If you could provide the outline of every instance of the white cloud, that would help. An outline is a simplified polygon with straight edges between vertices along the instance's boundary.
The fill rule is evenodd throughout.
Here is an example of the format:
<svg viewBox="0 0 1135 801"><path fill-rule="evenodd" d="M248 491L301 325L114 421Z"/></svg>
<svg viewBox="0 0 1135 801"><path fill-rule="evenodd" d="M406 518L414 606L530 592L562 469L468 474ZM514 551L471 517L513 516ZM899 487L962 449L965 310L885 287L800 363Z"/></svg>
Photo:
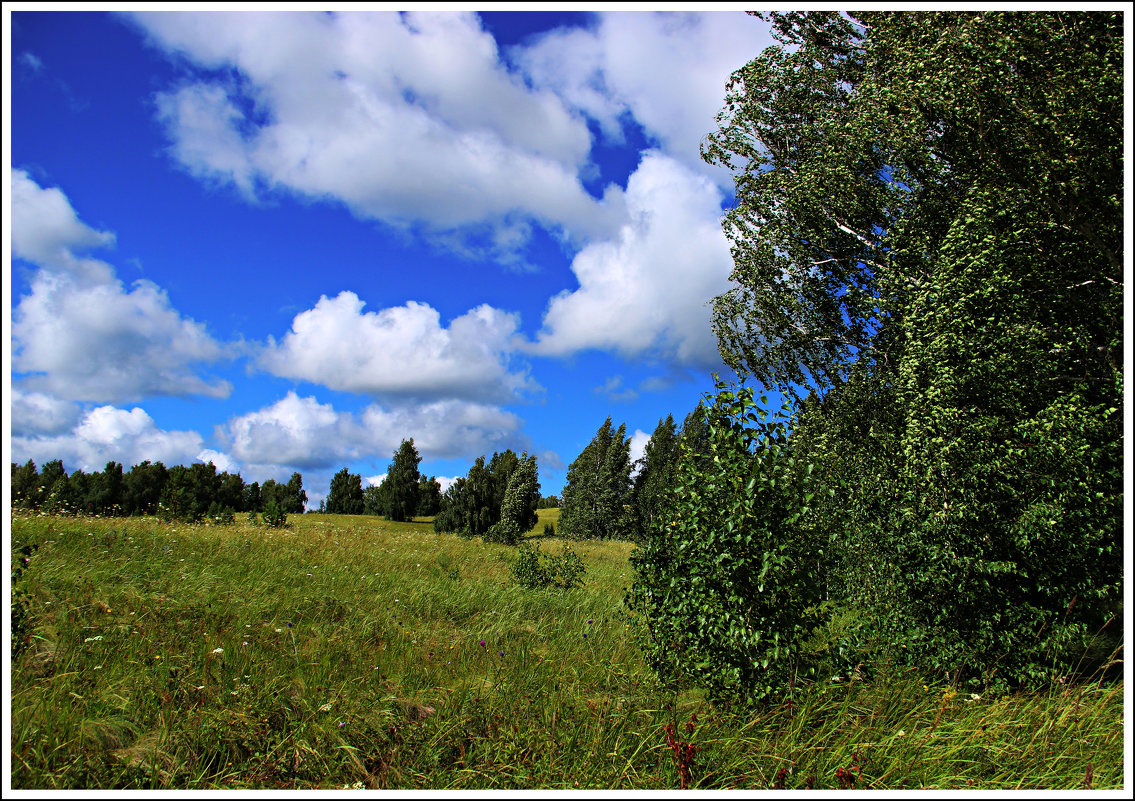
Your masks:
<svg viewBox="0 0 1135 801"><path fill-rule="evenodd" d="M509 51L537 87L551 89L571 105L596 120L609 138L619 138L620 115L630 114L667 155L729 187L733 182L728 172L710 168L700 161L699 146L704 136L715 129L714 117L724 104L725 87L731 73L744 65L773 43L766 24L739 11L603 11L594 30L573 29L553 32L531 45Z"/></svg>
<svg viewBox="0 0 1135 801"><path fill-rule="evenodd" d="M81 411L77 404L61 400L42 393L29 392L13 387L11 391L10 419L13 435L26 436L60 434L71 430L79 421Z"/></svg>
<svg viewBox="0 0 1135 801"><path fill-rule="evenodd" d="M652 436L640 429L636 429L630 440L630 451L629 455L630 461L633 467L632 473L632 477L636 476L639 472L639 468L636 463L644 456L646 447Z"/></svg>
<svg viewBox="0 0 1135 801"><path fill-rule="evenodd" d="M115 243L114 233L96 230L81 222L65 194L59 188L41 188L24 170L12 170L11 192L12 248L13 256L32 262L46 269L72 274L75 278L98 282L113 280L113 271L104 262L76 257L75 252L111 246Z"/></svg>
<svg viewBox="0 0 1135 801"><path fill-rule="evenodd" d="M168 431L158 428L154 421L143 409L136 407L129 411L111 406L100 406L88 411L69 433L44 436L12 436L12 458L21 462L31 457L38 463L61 458L67 470L102 471L107 461L116 461L128 468L144 460L161 461L168 466L192 463L202 451L202 437L195 431Z"/></svg>
<svg viewBox="0 0 1135 801"><path fill-rule="evenodd" d="M158 95L159 114L173 142L172 153L192 174L235 183L245 194L264 189L286 189L314 199L337 199L359 216L399 225L421 223L436 231L486 223L503 224L516 213L543 222L549 229L584 235L606 230L610 210L586 193L576 173L587 161L591 143L585 122L549 90L529 88L501 64L495 42L472 12L429 12L338 13L158 12L132 15L156 45L208 69L235 67L242 80L199 81Z"/></svg>
<svg viewBox="0 0 1135 801"><path fill-rule="evenodd" d="M321 297L314 307L295 316L291 329L278 344L271 336L260 358L260 366L275 375L308 381L334 389L372 395L435 396L487 400L508 400L532 384L524 373L508 371L508 353L519 323L518 317L484 304L451 321L449 328L441 327L439 313L427 304L414 302L373 312L363 312L364 302L351 292L343 292L334 298Z"/></svg>
<svg viewBox="0 0 1135 801"><path fill-rule="evenodd" d="M728 288L732 262L728 242L719 226L721 193L710 181L664 155L649 152L628 182L626 198L631 218L614 240L592 243L578 253L571 264L580 288L563 292L551 299L536 341L525 348L539 354L561 355L587 348L613 349L627 356L655 355L680 366L713 367L720 362L711 328L708 301Z"/></svg>
<svg viewBox="0 0 1135 801"><path fill-rule="evenodd" d="M228 454L212 449L204 449L196 456L196 461L207 464L211 462L215 467L218 473L227 472L231 474L235 474L240 472L240 464L231 458Z"/></svg>
<svg viewBox="0 0 1135 801"><path fill-rule="evenodd" d="M464 401L447 400L390 409L371 404L358 414L336 411L332 405L319 403L314 397L301 397L290 391L284 398L267 407L232 419L219 432L230 453L243 464L264 470L272 466L292 466L304 469L337 467L349 462L372 461L386 465L401 441L412 437L422 458L469 458L506 447L517 449L527 444L527 439L520 433L521 421L517 416L498 407Z"/></svg>
<svg viewBox="0 0 1135 801"><path fill-rule="evenodd" d="M14 371L31 374L21 379L24 386L50 394L60 399L117 402L136 400L151 394L226 397L232 386L223 381L209 382L197 376L190 365L223 359L225 349L208 334L202 324L183 317L170 305L167 293L151 282L140 279L127 291L108 263L75 255L83 250L113 243L113 235L94 230L80 221L65 195L56 188L43 189L19 169L12 172L12 253L39 266L30 282L31 292L21 298L12 315L12 354Z"/></svg>

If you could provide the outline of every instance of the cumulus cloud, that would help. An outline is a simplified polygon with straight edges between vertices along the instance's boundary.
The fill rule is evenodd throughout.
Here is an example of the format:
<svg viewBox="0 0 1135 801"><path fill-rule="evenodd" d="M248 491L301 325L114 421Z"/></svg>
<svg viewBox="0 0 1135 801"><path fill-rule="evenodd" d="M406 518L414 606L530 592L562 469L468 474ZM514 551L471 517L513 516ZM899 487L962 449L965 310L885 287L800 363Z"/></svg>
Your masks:
<svg viewBox="0 0 1135 801"><path fill-rule="evenodd" d="M552 90L571 106L597 121L608 138L620 138L624 114L637 121L663 152L694 170L709 175L726 188L733 184L728 172L710 168L700 161L699 149L702 138L714 129L714 117L723 105L728 77L774 42L766 25L740 11L645 11L601 11L594 29L571 29L552 32L534 43L510 50L510 56L520 65L535 86Z"/></svg>
<svg viewBox="0 0 1135 801"><path fill-rule="evenodd" d="M295 316L291 329L278 344L271 336L259 360L262 367L275 375L304 380L338 390L373 395L431 396L506 401L533 384L524 373L508 371L508 357L519 322L518 317L483 304L452 320L447 328L441 325L439 313L429 305L416 302L372 312L363 312L365 302L348 290L333 298L321 297L314 307Z"/></svg>
<svg viewBox="0 0 1135 801"><path fill-rule="evenodd" d="M626 198L631 218L615 239L591 243L578 253L571 264L580 288L560 293L550 301L537 340L525 348L543 355L561 355L587 348L612 349L627 356L656 355L673 364L692 367L711 367L720 363L711 329L708 301L727 289L732 263L728 242L719 226L721 192L712 182L661 153L648 153L628 182Z"/></svg>
<svg viewBox="0 0 1135 801"><path fill-rule="evenodd" d="M172 141L172 155L197 176L230 182L248 195L263 189L285 189L313 199L336 199L360 216L399 225L422 224L436 232L485 223L504 224L517 213L572 236L607 230L607 207L587 194L576 173L587 162L591 142L586 123L552 91L530 87L503 66L495 42L472 12L428 11L402 13L142 12L131 16L155 45L205 69L235 71L239 77L201 79L157 95L158 112Z"/></svg>
<svg viewBox="0 0 1135 801"><path fill-rule="evenodd" d="M127 410L110 406L100 406L86 412L70 432L51 435L13 435L11 445L13 460L23 462L30 458L40 464L53 459L61 459L69 472L79 468L86 472L101 471L108 461L116 461L128 468L144 460L161 461L168 466L193 463L202 451L203 438L195 431L167 431L159 428L146 411L138 407Z"/></svg>
<svg viewBox="0 0 1135 801"><path fill-rule="evenodd" d="M72 429L78 422L82 412L77 404L66 401L41 393L29 392L13 387L10 396L11 428L14 436L27 436L61 434Z"/></svg>
<svg viewBox="0 0 1135 801"><path fill-rule="evenodd" d="M632 473L632 477L637 475L641 471L636 462L644 456L646 447L652 436L640 429L636 429L630 440L629 458L633 468Z"/></svg>
<svg viewBox="0 0 1135 801"><path fill-rule="evenodd" d="M12 172L12 254L38 266L30 282L30 293L21 298L12 315L12 365L15 371L29 374L21 379L23 386L64 399L114 403L139 399L148 395L200 395L226 398L232 387L225 381L207 381L194 372L192 365L223 359L226 350L208 334L202 324L181 316L171 305L165 291L151 282L140 279L128 291L107 263L79 255L85 250L114 243L113 235L83 224L60 189L39 187L22 169Z"/></svg>
<svg viewBox="0 0 1135 801"><path fill-rule="evenodd" d="M517 416L498 407L452 399L390 409L371 404L358 414L338 411L331 405L290 392L284 398L267 407L232 419L220 430L220 436L228 445L227 451L241 463L261 469L271 465L287 465L308 469L323 469L366 460L388 461L403 438L414 438L416 447L424 459L469 457L507 447L518 448L528 442L520 432L521 422Z"/></svg>

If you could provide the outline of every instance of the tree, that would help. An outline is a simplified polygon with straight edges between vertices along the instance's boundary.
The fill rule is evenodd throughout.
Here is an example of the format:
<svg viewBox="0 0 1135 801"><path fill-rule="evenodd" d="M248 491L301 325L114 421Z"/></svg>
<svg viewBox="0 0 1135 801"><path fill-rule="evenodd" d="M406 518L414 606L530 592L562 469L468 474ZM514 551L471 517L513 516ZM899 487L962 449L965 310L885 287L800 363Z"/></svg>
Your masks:
<svg viewBox="0 0 1135 801"><path fill-rule="evenodd" d="M39 504L39 487L40 477L34 461L30 459L22 466L12 462L11 467L11 493L13 506L27 508L33 508Z"/></svg>
<svg viewBox="0 0 1135 801"><path fill-rule="evenodd" d="M46 504L54 490L57 486L59 481L67 479L67 474L60 459L47 461L43 466L40 475L40 487L38 495L40 504Z"/></svg>
<svg viewBox="0 0 1135 801"><path fill-rule="evenodd" d="M815 464L834 496L817 507L810 526L824 526L856 564L846 561L842 585L883 642L903 642L924 665L976 681L1034 682L1070 660L1117 608L1121 585L1122 231L1122 15L1117 12L970 13L810 12L771 15L779 42L735 73L703 158L736 169L737 201L723 223L732 246L735 288L714 301L714 325L726 363L795 399L800 414L793 447Z"/></svg>
<svg viewBox="0 0 1135 801"><path fill-rule="evenodd" d="M787 681L797 666L802 643L814 627L822 580L815 575L824 538L798 536L798 523L810 499L807 469L798 465L789 446L787 415L768 415L751 387L730 387L718 381L716 396L706 410L707 460L682 441L671 487L631 559L636 576L627 600L630 608L647 619L645 651L649 663L665 681L692 679L717 699L759 700Z"/></svg>
<svg viewBox="0 0 1135 801"><path fill-rule="evenodd" d="M324 509L327 513L338 514L363 514L365 505L364 493L361 482L361 475L351 474L348 469L344 467L332 478Z"/></svg>
<svg viewBox="0 0 1135 801"><path fill-rule="evenodd" d="M660 420L646 445L643 455L636 464L638 471L634 478L632 495L636 521L640 531L656 525L664 492L672 485L679 452L678 434L672 415L668 415L664 420Z"/></svg>
<svg viewBox="0 0 1135 801"><path fill-rule="evenodd" d="M629 458L630 440L625 435L626 425L621 423L617 430L612 430L612 421L608 416L596 435L569 467L565 486L562 493L560 531L566 537L578 539L598 539L629 538L633 533L633 518L625 507L630 498L630 477L631 467Z"/></svg>
<svg viewBox="0 0 1135 801"><path fill-rule="evenodd" d="M385 498L385 518L394 521L410 521L417 509L420 477L418 467L421 459L414 445L414 439L401 441L388 468L386 478L383 483Z"/></svg>
<svg viewBox="0 0 1135 801"><path fill-rule="evenodd" d="M419 502L416 515L423 517L436 515L440 509L441 497L441 485L434 475L428 478L422 475L419 482Z"/></svg>
<svg viewBox="0 0 1135 801"><path fill-rule="evenodd" d="M135 465L123 476L123 514L134 515L147 515L156 514L163 490L168 477L168 471L162 462L154 464L146 460Z"/></svg>
<svg viewBox="0 0 1135 801"><path fill-rule="evenodd" d="M226 471L220 474L216 500L219 507L236 512L249 510L245 505L246 497L246 488L240 474L231 474Z"/></svg>
<svg viewBox="0 0 1135 801"><path fill-rule="evenodd" d="M386 505L384 497L384 490L382 485L368 485L363 491L364 504L363 507L363 513L367 515L383 516L385 513Z"/></svg>
<svg viewBox="0 0 1135 801"><path fill-rule="evenodd" d="M261 488L259 482L254 482L246 487L243 503L243 508L250 512L258 512L262 511Z"/></svg>
<svg viewBox="0 0 1135 801"><path fill-rule="evenodd" d="M307 495L303 488L302 475L298 472L293 472L286 485L283 497L279 502L282 510L286 513L303 514L307 501Z"/></svg>
<svg viewBox="0 0 1135 801"><path fill-rule="evenodd" d="M497 542L509 545L518 544L525 533L537 524L538 520L536 509L539 498L539 487L538 474L535 456L530 456L525 452L517 461L515 468L511 471L501 507L499 520L491 526L484 536L485 541Z"/></svg>

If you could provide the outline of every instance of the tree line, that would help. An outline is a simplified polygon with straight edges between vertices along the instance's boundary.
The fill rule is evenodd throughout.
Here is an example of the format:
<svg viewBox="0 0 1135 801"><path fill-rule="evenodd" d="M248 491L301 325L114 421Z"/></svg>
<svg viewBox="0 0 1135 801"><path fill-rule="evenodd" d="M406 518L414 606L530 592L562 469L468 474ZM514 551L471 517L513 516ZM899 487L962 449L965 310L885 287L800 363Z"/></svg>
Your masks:
<svg viewBox="0 0 1135 801"><path fill-rule="evenodd" d="M178 465L168 468L161 462L143 461L125 472L121 463L109 461L102 472L85 473L82 469L67 473L61 460L46 461L41 472L32 459L21 465L11 463L12 506L17 508L38 509L55 513L79 513L109 516L156 515L163 518L195 522L203 520L231 521L235 513L263 513L274 519L280 515L303 513L307 498L301 474L295 471L286 483L278 483L273 479L245 484L240 474L218 473L213 463L195 463L189 466Z"/></svg>

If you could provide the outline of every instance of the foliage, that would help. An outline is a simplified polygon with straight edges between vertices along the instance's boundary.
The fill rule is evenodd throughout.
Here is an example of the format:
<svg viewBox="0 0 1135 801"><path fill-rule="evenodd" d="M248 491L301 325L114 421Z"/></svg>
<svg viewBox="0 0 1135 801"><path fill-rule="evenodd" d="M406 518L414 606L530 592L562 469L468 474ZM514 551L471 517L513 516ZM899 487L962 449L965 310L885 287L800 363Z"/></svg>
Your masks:
<svg viewBox="0 0 1135 801"><path fill-rule="evenodd" d="M421 517L434 516L439 512L441 501L441 484L434 475L429 477L422 475L419 482L419 500L416 515Z"/></svg>
<svg viewBox="0 0 1135 801"><path fill-rule="evenodd" d="M383 515L389 520L401 522L412 519L417 510L419 499L419 484L420 478L418 466L421 460L412 437L408 440L402 440L387 470L387 474L381 486L379 497L381 501Z"/></svg>
<svg viewBox="0 0 1135 801"><path fill-rule="evenodd" d="M287 512L273 499L268 501L262 513L261 518L266 526L273 528L279 528L284 527L287 523Z"/></svg>
<svg viewBox="0 0 1135 801"><path fill-rule="evenodd" d="M11 601L10 618L10 635L11 657L14 661L31 643L33 628L28 594L23 585L24 574L38 545L25 544L16 548L16 556L15 563L10 570Z"/></svg>
<svg viewBox="0 0 1135 801"><path fill-rule="evenodd" d="M780 43L733 74L718 127L702 149L705 160L736 170L737 203L724 220L734 255L733 290L714 301L714 324L725 361L799 401L795 453L813 464L830 495L802 525L804 537L829 536L839 545L824 586L863 610L875 643L904 643L912 661L977 682L1034 683L1069 664L1092 634L1117 612L1120 586L1122 214L1122 16L1118 13L808 13L771 15Z"/></svg>
<svg viewBox="0 0 1135 801"><path fill-rule="evenodd" d="M664 492L671 486L678 457L678 432L672 415L668 415L664 420L660 420L645 447L643 455L636 464L638 471L633 480L632 496L636 522L641 528L648 528L656 524L661 508L661 502Z"/></svg>
<svg viewBox="0 0 1135 801"><path fill-rule="evenodd" d="M526 589L556 589L565 591L583 586L586 567L582 560L565 541L562 546L562 552L557 556L541 554L540 543L522 542L519 547L517 557L510 570L510 577L514 583Z"/></svg>
<svg viewBox="0 0 1135 801"><path fill-rule="evenodd" d="M516 466L511 472L501 507L500 518L484 535L485 541L513 545L519 542L524 533L536 525L538 518L536 509L539 498L539 483L535 456L530 456L525 452L520 458Z"/></svg>
<svg viewBox="0 0 1135 801"><path fill-rule="evenodd" d="M812 499L807 468L796 461L789 446L787 417L769 414L755 401L752 387L731 387L717 380L717 395L706 409L707 459L702 459L683 441L674 482L661 514L631 557L636 579L627 599L629 607L644 618L644 650L651 665L664 681L692 681L718 699L758 700L784 685L796 670L801 643L817 622L814 612L822 583L822 542L800 536L799 522Z"/></svg>
<svg viewBox="0 0 1135 801"><path fill-rule="evenodd" d="M343 468L333 476L325 502L324 511L333 514L362 514L364 510L364 494L361 475L351 474L347 468Z"/></svg>
<svg viewBox="0 0 1135 801"><path fill-rule="evenodd" d="M459 534L464 537L489 536L489 532L500 520L511 477L523 461L509 448L502 452L495 452L487 464L484 456L478 456L466 477L459 477L441 497L438 512L434 522L435 531ZM535 457L524 457L532 459L533 481L536 481L534 495L522 504L534 512L538 498L539 483L535 478ZM533 525L532 517L526 512L514 521L519 529L517 537Z"/></svg>
<svg viewBox="0 0 1135 801"><path fill-rule="evenodd" d="M629 458L630 440L625 435L626 427L623 423L616 429L612 429L612 420L608 417L590 442L569 467L561 501L560 532L566 537L573 539L628 539L633 537L634 523L633 510L627 508L631 499L630 462Z"/></svg>

